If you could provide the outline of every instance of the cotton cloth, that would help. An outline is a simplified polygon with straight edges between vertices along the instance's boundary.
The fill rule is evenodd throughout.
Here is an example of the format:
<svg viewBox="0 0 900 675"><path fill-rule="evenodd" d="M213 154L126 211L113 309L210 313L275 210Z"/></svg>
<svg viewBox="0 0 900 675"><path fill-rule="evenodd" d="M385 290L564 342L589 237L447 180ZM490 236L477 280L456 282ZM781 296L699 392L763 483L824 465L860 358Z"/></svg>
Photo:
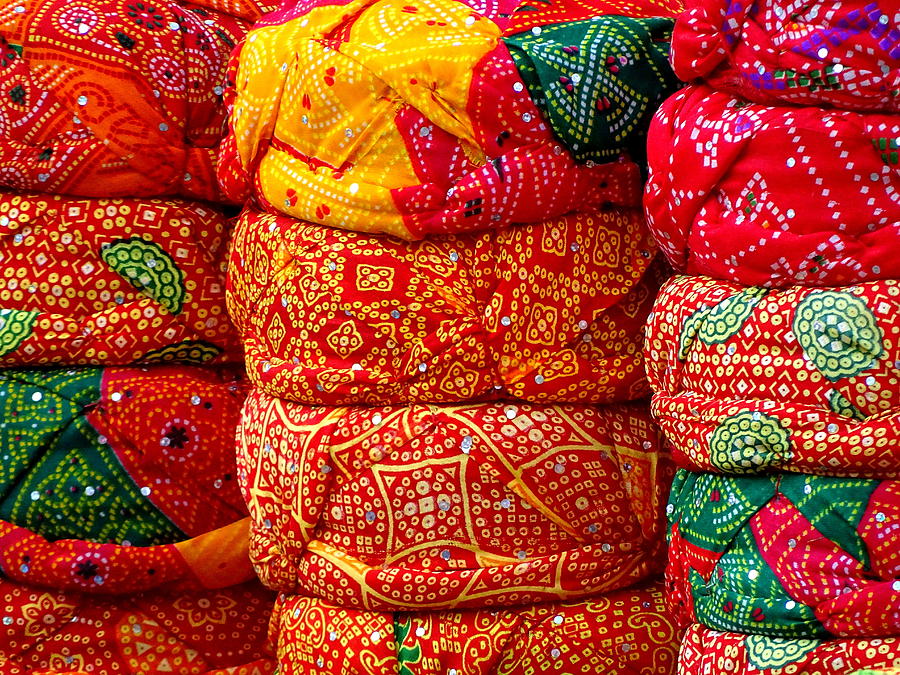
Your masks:
<svg viewBox="0 0 900 675"><path fill-rule="evenodd" d="M134 363L182 362L207 363L240 362L241 354L238 337L225 312L225 269L229 222L221 212L209 206L174 200L102 199L79 199L45 195L0 193L0 366L75 365L122 365Z"/></svg>
<svg viewBox="0 0 900 675"><path fill-rule="evenodd" d="M663 505L673 472L645 406L550 406L504 403L329 408L298 405L254 391L247 399L239 435L239 468L252 519L251 553L257 573L266 585L280 591L318 597L342 607L381 610L493 608L586 597L628 586L657 572L663 562Z"/></svg>
<svg viewBox="0 0 900 675"><path fill-rule="evenodd" d="M644 201L648 224L660 246L676 270L751 285L782 287L798 284L813 286L846 285L873 280L900 278L900 117L896 114L749 103L703 84L688 87L666 101L656 114L648 136L650 174Z"/></svg>
<svg viewBox="0 0 900 675"><path fill-rule="evenodd" d="M271 395L309 404L323 405L469 401L490 398L513 398L544 402L617 402L640 398L647 393L641 358L642 327L661 279L660 267L652 266L655 250L638 211L571 216L539 224L455 237L434 237L422 242L408 242L308 224L288 217L245 210L235 231L229 269L228 310L243 339L249 378Z"/></svg>
<svg viewBox="0 0 900 675"><path fill-rule="evenodd" d="M0 156L0 184L13 190L100 197L179 195L213 202L222 198L214 176L217 150L225 129L226 113L223 96L228 55L249 29L249 22L212 9L171 0L78 0L4 0L0 5Z"/></svg>
<svg viewBox="0 0 900 675"><path fill-rule="evenodd" d="M566 673L602 673L612 675L670 675L674 672L678 635L666 614L662 585L656 582L579 601L534 605L517 609L381 613L341 607L304 596L281 596L276 606L271 629L278 646L279 661L284 675L298 675L320 669L326 672L354 675L441 675L454 671L471 675L522 675L552 671Z"/></svg>
<svg viewBox="0 0 900 675"><path fill-rule="evenodd" d="M275 13L253 30L234 58L229 129L219 162L219 179L228 196L238 202L253 196L264 209L319 224L367 232L382 232L410 240L547 220L574 211L592 212L608 204L633 208L640 198L640 172L627 149L642 149L652 111L678 84L666 62L673 14L670 2L585 2L572 0L521 5L432 0L419 4L396 0L355 0L338 3L309 1Z"/></svg>
<svg viewBox="0 0 900 675"><path fill-rule="evenodd" d="M732 476L678 471L667 509L670 524L669 561L667 579L670 600L679 622L696 622L716 630L790 638L817 639L831 637L875 638L900 635L900 485L897 481L814 476L787 473L770 476Z"/></svg>
<svg viewBox="0 0 900 675"><path fill-rule="evenodd" d="M848 109L900 112L900 46L900 26L895 4L889 1L840 0L802 5L786 5L778 0L753 0L737 3L720 0L687 0L685 11L677 20L672 41L672 62L677 75L687 81L700 78L715 88L756 102L769 104L786 103L809 106L831 106Z"/></svg>
<svg viewBox="0 0 900 675"><path fill-rule="evenodd" d="M234 452L234 434L246 392L239 369L218 370L181 366L157 366L152 368L10 369L0 371L0 442L4 455L0 467L0 518L52 539L78 539L138 546L172 543L226 525L247 515L237 482Z"/></svg>
<svg viewBox="0 0 900 675"><path fill-rule="evenodd" d="M745 474L782 471L895 479L900 473L896 442L900 435L900 388L896 364L900 361L900 282L887 280L834 288L793 287L779 290L740 286L703 277L682 276L670 280L658 296L647 327L646 360L654 415L674 449L674 456L679 465L698 470Z"/></svg>

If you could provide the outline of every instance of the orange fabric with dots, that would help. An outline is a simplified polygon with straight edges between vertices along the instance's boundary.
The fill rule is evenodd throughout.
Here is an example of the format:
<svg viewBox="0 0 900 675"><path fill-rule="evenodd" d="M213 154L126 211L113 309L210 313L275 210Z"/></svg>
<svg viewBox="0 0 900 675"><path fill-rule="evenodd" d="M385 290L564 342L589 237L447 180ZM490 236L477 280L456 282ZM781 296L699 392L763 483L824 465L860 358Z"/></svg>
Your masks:
<svg viewBox="0 0 900 675"><path fill-rule="evenodd" d="M602 673L606 675L669 675L674 672L679 635L666 613L662 583L654 582L580 601L540 604L515 609L384 613L335 606L325 601L302 596L281 596L276 606L271 630L278 647L278 660L284 675L297 675L316 671L354 675L437 675L525 675L548 672L571 673Z"/></svg>
<svg viewBox="0 0 900 675"><path fill-rule="evenodd" d="M266 631L273 597L255 581L219 590L150 593L127 596L100 597L69 591L43 590L3 579L0 585L0 628L4 637L0 642L0 669L8 675L67 673L102 673L106 675L171 672L186 675L214 674L263 675L273 672L274 666L267 644Z"/></svg>
<svg viewBox="0 0 900 675"><path fill-rule="evenodd" d="M638 212L611 210L475 234L431 238L422 242L405 242L310 224L280 215L262 214L247 208L238 223L232 242L228 295L229 312L242 337L250 380L272 395L309 404L452 402L494 398L603 403L636 399L647 394L641 358L643 323L662 278L660 268L653 264L655 249Z"/></svg>
<svg viewBox="0 0 900 675"><path fill-rule="evenodd" d="M592 406L501 403L356 407L308 407L255 392L247 399L238 436L238 466L251 516L251 556L262 581L276 590L319 597L344 607L389 610L502 607L591 596L627 586L658 572L663 564L663 505L672 476L671 464L660 446L661 438L644 406Z"/></svg>
<svg viewBox="0 0 900 675"><path fill-rule="evenodd" d="M0 366L75 365L117 365L173 361L215 363L240 361L240 344L225 310L225 261L229 221L214 207L175 200L106 199L72 198L48 195L0 193Z"/></svg>
<svg viewBox="0 0 900 675"><path fill-rule="evenodd" d="M127 0L117 3L100 0L3 0L0 4L0 129L0 185L17 190L99 197L176 195L212 201L222 198L215 177L216 152L225 128L226 110L222 100L228 55L249 29L249 22L218 11L171 0ZM257 14L247 1L228 5L245 15Z"/></svg>

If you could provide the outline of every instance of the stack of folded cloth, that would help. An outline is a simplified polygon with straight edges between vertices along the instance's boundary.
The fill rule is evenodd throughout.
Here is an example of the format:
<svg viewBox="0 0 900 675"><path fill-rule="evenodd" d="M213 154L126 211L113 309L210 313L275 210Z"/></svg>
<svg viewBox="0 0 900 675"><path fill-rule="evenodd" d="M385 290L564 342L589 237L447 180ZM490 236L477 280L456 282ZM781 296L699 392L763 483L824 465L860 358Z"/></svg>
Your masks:
<svg viewBox="0 0 900 675"><path fill-rule="evenodd" d="M900 666L900 203L898 86L900 70L900 18L894 5L848 0L787 5L776 0L690 0L673 33L673 62L677 75L696 82L662 105L649 134L650 179L644 204L652 231L672 264L683 274L663 287L648 325L646 356L655 416L673 447L679 469L668 507L670 542L667 590L680 624L690 626L680 654L680 672L705 675L888 672Z"/></svg>
<svg viewBox="0 0 900 675"><path fill-rule="evenodd" d="M234 434L247 392L240 343L225 309L225 266L230 226L215 179L217 148L225 130L224 90L228 56L262 9L245 1L218 8L168 1L1 0L0 19L0 393L0 669L5 673L46 672L271 672L266 633L272 594L254 581L248 554L246 508L237 485Z"/></svg>
<svg viewBox="0 0 900 675"><path fill-rule="evenodd" d="M648 394L641 355L644 322L664 274L639 209L642 152L649 118L677 83L666 62L674 8L647 0L468 4L455 0L354 0L344 3L314 0L282 8L256 26L235 56L229 133L220 156L220 181L233 200L250 199L232 240L228 287L229 312L241 335L252 390L244 408L239 436L238 478L251 512L251 556L264 583L280 592L271 626L282 673L488 673L591 672L666 675L674 670L677 636L663 606L664 506L673 470L642 397Z"/></svg>

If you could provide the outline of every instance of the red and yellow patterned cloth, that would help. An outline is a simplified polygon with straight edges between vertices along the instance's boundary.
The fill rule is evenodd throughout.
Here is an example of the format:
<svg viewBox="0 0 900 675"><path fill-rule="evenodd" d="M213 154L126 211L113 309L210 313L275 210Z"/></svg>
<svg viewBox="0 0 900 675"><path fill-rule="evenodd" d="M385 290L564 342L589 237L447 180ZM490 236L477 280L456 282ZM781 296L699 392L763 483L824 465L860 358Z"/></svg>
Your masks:
<svg viewBox="0 0 900 675"><path fill-rule="evenodd" d="M0 366L93 364L106 365L175 361L204 362L241 361L240 344L225 310L225 270L229 221L212 207L180 201L156 200L71 198L43 195L0 193Z"/></svg>
<svg viewBox="0 0 900 675"><path fill-rule="evenodd" d="M689 87L667 101L657 113L648 135L650 175L644 201L649 226L663 251L677 270L753 285L784 286L799 284L810 286L842 285L878 279L900 278L900 115L751 104L703 85Z"/></svg>
<svg viewBox="0 0 900 675"><path fill-rule="evenodd" d="M248 554L248 518L226 526L174 544L153 546L136 546L100 543L77 539L66 539L52 542L26 529L0 520L0 568L5 578L15 582L53 590L85 592L106 595L132 594L152 590L166 590L218 589L253 579L253 572Z"/></svg>
<svg viewBox="0 0 900 675"><path fill-rule="evenodd" d="M710 630L698 625L691 625L684 637L678 659L679 672L688 675L734 675L739 672L757 675L852 675L862 668L882 669L900 666L900 638L842 639L829 640L776 638Z"/></svg>
<svg viewBox="0 0 900 675"><path fill-rule="evenodd" d="M283 675L298 675L315 672L367 675L531 675L535 673L602 673L606 675L669 675L674 672L678 635L666 613L661 583L650 584L574 602L533 605L518 609L384 613L341 607L303 596L280 596L271 627Z"/></svg>
<svg viewBox="0 0 900 675"><path fill-rule="evenodd" d="M274 598L255 581L222 589L103 597L74 592L38 589L7 580L0 580L0 670L6 675L73 673L102 673L106 675L130 675L134 673L177 673L187 675L267 675L275 669L265 635Z"/></svg>
<svg viewBox="0 0 900 675"><path fill-rule="evenodd" d="M670 525L669 562L666 574L668 595L677 623L699 623L714 629L783 638L870 637L900 636L900 481L816 476L788 473L763 476L734 476L680 470L676 476L667 510Z"/></svg>
<svg viewBox="0 0 900 675"><path fill-rule="evenodd" d="M641 357L643 323L660 282L659 266L650 266L656 252L638 212L609 211L591 215L574 215L544 223L462 236L436 237L413 243L308 224L294 219L246 210L234 235L229 272L229 313L242 335L250 379L273 395L309 404L452 402L508 397L538 401L614 402L639 398L647 393Z"/></svg>
<svg viewBox="0 0 900 675"><path fill-rule="evenodd" d="M748 473L780 471L889 478L900 477L897 442L900 426L900 281L890 280L824 289L797 286L781 290L741 286L708 278L684 276L669 280L658 297L647 328L646 359L648 376L653 393L653 413L673 447L677 464L697 470Z"/></svg>
<svg viewBox="0 0 900 675"><path fill-rule="evenodd" d="M221 527L247 515L236 478L234 436L246 392L238 369L217 370L183 366L159 366L151 368L108 368L0 370L0 447L4 453L0 467L0 519L31 529L50 540L73 538L141 546L170 543Z"/></svg>
<svg viewBox="0 0 900 675"><path fill-rule="evenodd" d="M900 20L894 0L830 0L826 2L785 4L782 0L746 0L742 2L723 0L686 0L686 10L677 20L672 40L672 62L677 74L686 81L702 78L713 87L756 102L836 106L841 108L900 113Z"/></svg>
<svg viewBox="0 0 900 675"><path fill-rule="evenodd" d="M217 149L225 129L226 111L222 100L228 55L248 30L248 22L210 9L170 0L77 0L1 0L0 15L0 184L16 190L103 197L177 195L206 200L220 199L215 173ZM233 5L244 15L255 14L244 2Z"/></svg>
<svg viewBox="0 0 900 675"><path fill-rule="evenodd" d="M232 114L219 165L219 179L229 197L239 202L251 195L266 209L318 224L414 239L541 221L575 211L594 211L610 204L634 208L640 201L639 168L622 153L632 145L642 146L650 112L675 84L666 61L673 9L670 2L595 2L564 0L516 7L516 3L467 3L454 0L355 0L337 3L321 0L279 11L253 30L234 58ZM663 17L657 22L620 17L636 6L638 15Z"/></svg>
<svg viewBox="0 0 900 675"><path fill-rule="evenodd" d="M663 560L663 506L673 471L645 406L593 406L490 403L449 406L425 405L335 408L301 406L254 391L247 400L239 433L239 473L253 521L251 551L257 573L266 585L277 590L323 598L340 606L384 610L502 607L585 597L627 586L660 570Z"/></svg>

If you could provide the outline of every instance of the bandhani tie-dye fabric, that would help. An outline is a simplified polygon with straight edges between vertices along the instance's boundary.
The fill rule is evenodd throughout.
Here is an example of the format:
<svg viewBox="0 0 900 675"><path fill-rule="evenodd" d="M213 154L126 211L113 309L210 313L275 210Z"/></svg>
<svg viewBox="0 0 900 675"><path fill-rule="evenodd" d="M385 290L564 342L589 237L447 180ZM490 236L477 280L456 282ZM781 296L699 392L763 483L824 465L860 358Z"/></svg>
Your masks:
<svg viewBox="0 0 900 675"><path fill-rule="evenodd" d="M353 403L454 402L509 397L544 402L560 401L607 402L630 400L647 394L641 357L643 323L660 282L660 267L651 265L656 251L638 212L609 211L592 215L575 215L538 225L520 226L475 235L435 237L418 244L313 225L290 218L246 210L236 228L229 270L229 311L243 337L249 378L271 394L304 403L336 405Z"/></svg>
<svg viewBox="0 0 900 675"><path fill-rule="evenodd" d="M834 106L842 108L900 112L900 25L895 0L833 0L811 3L786 3L781 0L746 0L738 3L725 0L686 0L686 11L678 19L672 41L672 61L676 73L684 80L702 78L713 87L758 102Z"/></svg>
<svg viewBox="0 0 900 675"><path fill-rule="evenodd" d="M255 581L223 589L175 593L152 593L118 597L102 597L52 590L41 590L0 579L0 670L7 675L74 673L102 673L106 675L130 675L134 673L177 673L187 675L268 675L276 668L266 642L267 625L273 602L272 596Z"/></svg>
<svg viewBox="0 0 900 675"><path fill-rule="evenodd" d="M503 34L515 5L479 7L454 0L426 0L418 5L402 0L357 0L335 4L325 1L304 3L271 16L254 30L235 56L229 134L220 155L219 178L228 196L239 202L252 194L265 207L309 222L412 239L540 221L574 211L594 211L608 204L633 207L640 201L640 170L622 151L642 144L651 109L676 86L665 59L672 14L666 3L642 2L641 18L607 14L620 3L598 2L588 21L585 13L595 3L557 1L532 16L563 24L528 25L526 34ZM648 6L658 8L659 19L644 18ZM603 160L577 163L572 155Z"/></svg>
<svg viewBox="0 0 900 675"><path fill-rule="evenodd" d="M281 674L298 675L313 672L340 673L347 675L502 675L531 675L535 673L602 673L606 675L669 675L674 672L678 636L665 610L662 584L655 583L575 602L535 605L518 609L389 613L361 611L302 596L280 596L270 628L277 643Z"/></svg>
<svg viewBox="0 0 900 675"><path fill-rule="evenodd" d="M249 519L245 519L173 544L154 546L137 546L90 542L85 540L68 539L52 542L26 529L0 520L0 569L7 580L37 588L105 595L124 595L150 591L180 591L223 588L251 580L253 573L248 552Z"/></svg>
<svg viewBox="0 0 900 675"><path fill-rule="evenodd" d="M678 471L667 508L670 523L669 562L666 574L670 600L680 622L695 622L717 630L791 638L900 636L900 485L898 481L781 474L774 476L734 476Z"/></svg>
<svg viewBox="0 0 900 675"><path fill-rule="evenodd" d="M198 0L190 5L194 8L202 8L247 20L251 24L261 19L265 15L277 9L279 5L278 0Z"/></svg>
<svg viewBox="0 0 900 675"><path fill-rule="evenodd" d="M781 286L800 284L811 286L841 285L900 277L900 115L753 104L701 85L686 88L665 102L655 116L649 135L650 178L644 198L649 227L676 270L754 285Z"/></svg>
<svg viewBox="0 0 900 675"><path fill-rule="evenodd" d="M677 277L666 283L656 302L647 327L646 360L654 416L674 448L676 462L692 469L738 473L790 471L885 478L900 478L897 441L900 436L900 385L897 367L900 358L900 281L892 280L821 289L798 286L782 290L748 287L701 277Z"/></svg>
<svg viewBox="0 0 900 675"><path fill-rule="evenodd" d="M613 161L623 150L642 163L646 155L646 132L654 112L663 101L680 86L668 63L672 19L662 17L646 18L596 15L586 19L555 24L510 35L504 39L511 56L533 100L543 113L551 129L578 161Z"/></svg>
<svg viewBox="0 0 900 675"><path fill-rule="evenodd" d="M0 157L0 184L17 190L99 197L177 195L206 200L220 199L215 173L217 148L225 130L226 111L222 98L228 55L245 34L249 23L213 10L171 0L78 0L1 0L0 5Z"/></svg>
<svg viewBox="0 0 900 675"><path fill-rule="evenodd" d="M246 392L237 370L215 371L201 368L158 366L150 369L112 368L0 370L0 519L25 527L51 540L73 538L144 546L171 543L226 525L247 515L237 483L234 453L234 434Z"/></svg>
<svg viewBox="0 0 900 675"><path fill-rule="evenodd" d="M306 407L256 392L248 398L238 436L240 478L252 516L251 553L257 573L266 585L277 590L322 598L340 606L381 610L438 609L501 607L585 597L627 586L660 570L663 544L662 507L673 472L645 406L594 406L491 403L458 406Z"/></svg>
<svg viewBox="0 0 900 675"><path fill-rule="evenodd" d="M79 199L41 195L0 193L0 366L71 365L75 364L110 365L180 361L216 363L241 360L240 343L225 311L225 272L228 222L221 213L209 207L180 201Z"/></svg>
<svg viewBox="0 0 900 675"><path fill-rule="evenodd" d="M760 675L863 675L859 668L876 668L879 675L886 672L882 668L900 665L900 638L842 639L822 640L777 638L711 630L698 625L691 625L685 634L678 659L678 671L687 675L733 675L737 673Z"/></svg>

